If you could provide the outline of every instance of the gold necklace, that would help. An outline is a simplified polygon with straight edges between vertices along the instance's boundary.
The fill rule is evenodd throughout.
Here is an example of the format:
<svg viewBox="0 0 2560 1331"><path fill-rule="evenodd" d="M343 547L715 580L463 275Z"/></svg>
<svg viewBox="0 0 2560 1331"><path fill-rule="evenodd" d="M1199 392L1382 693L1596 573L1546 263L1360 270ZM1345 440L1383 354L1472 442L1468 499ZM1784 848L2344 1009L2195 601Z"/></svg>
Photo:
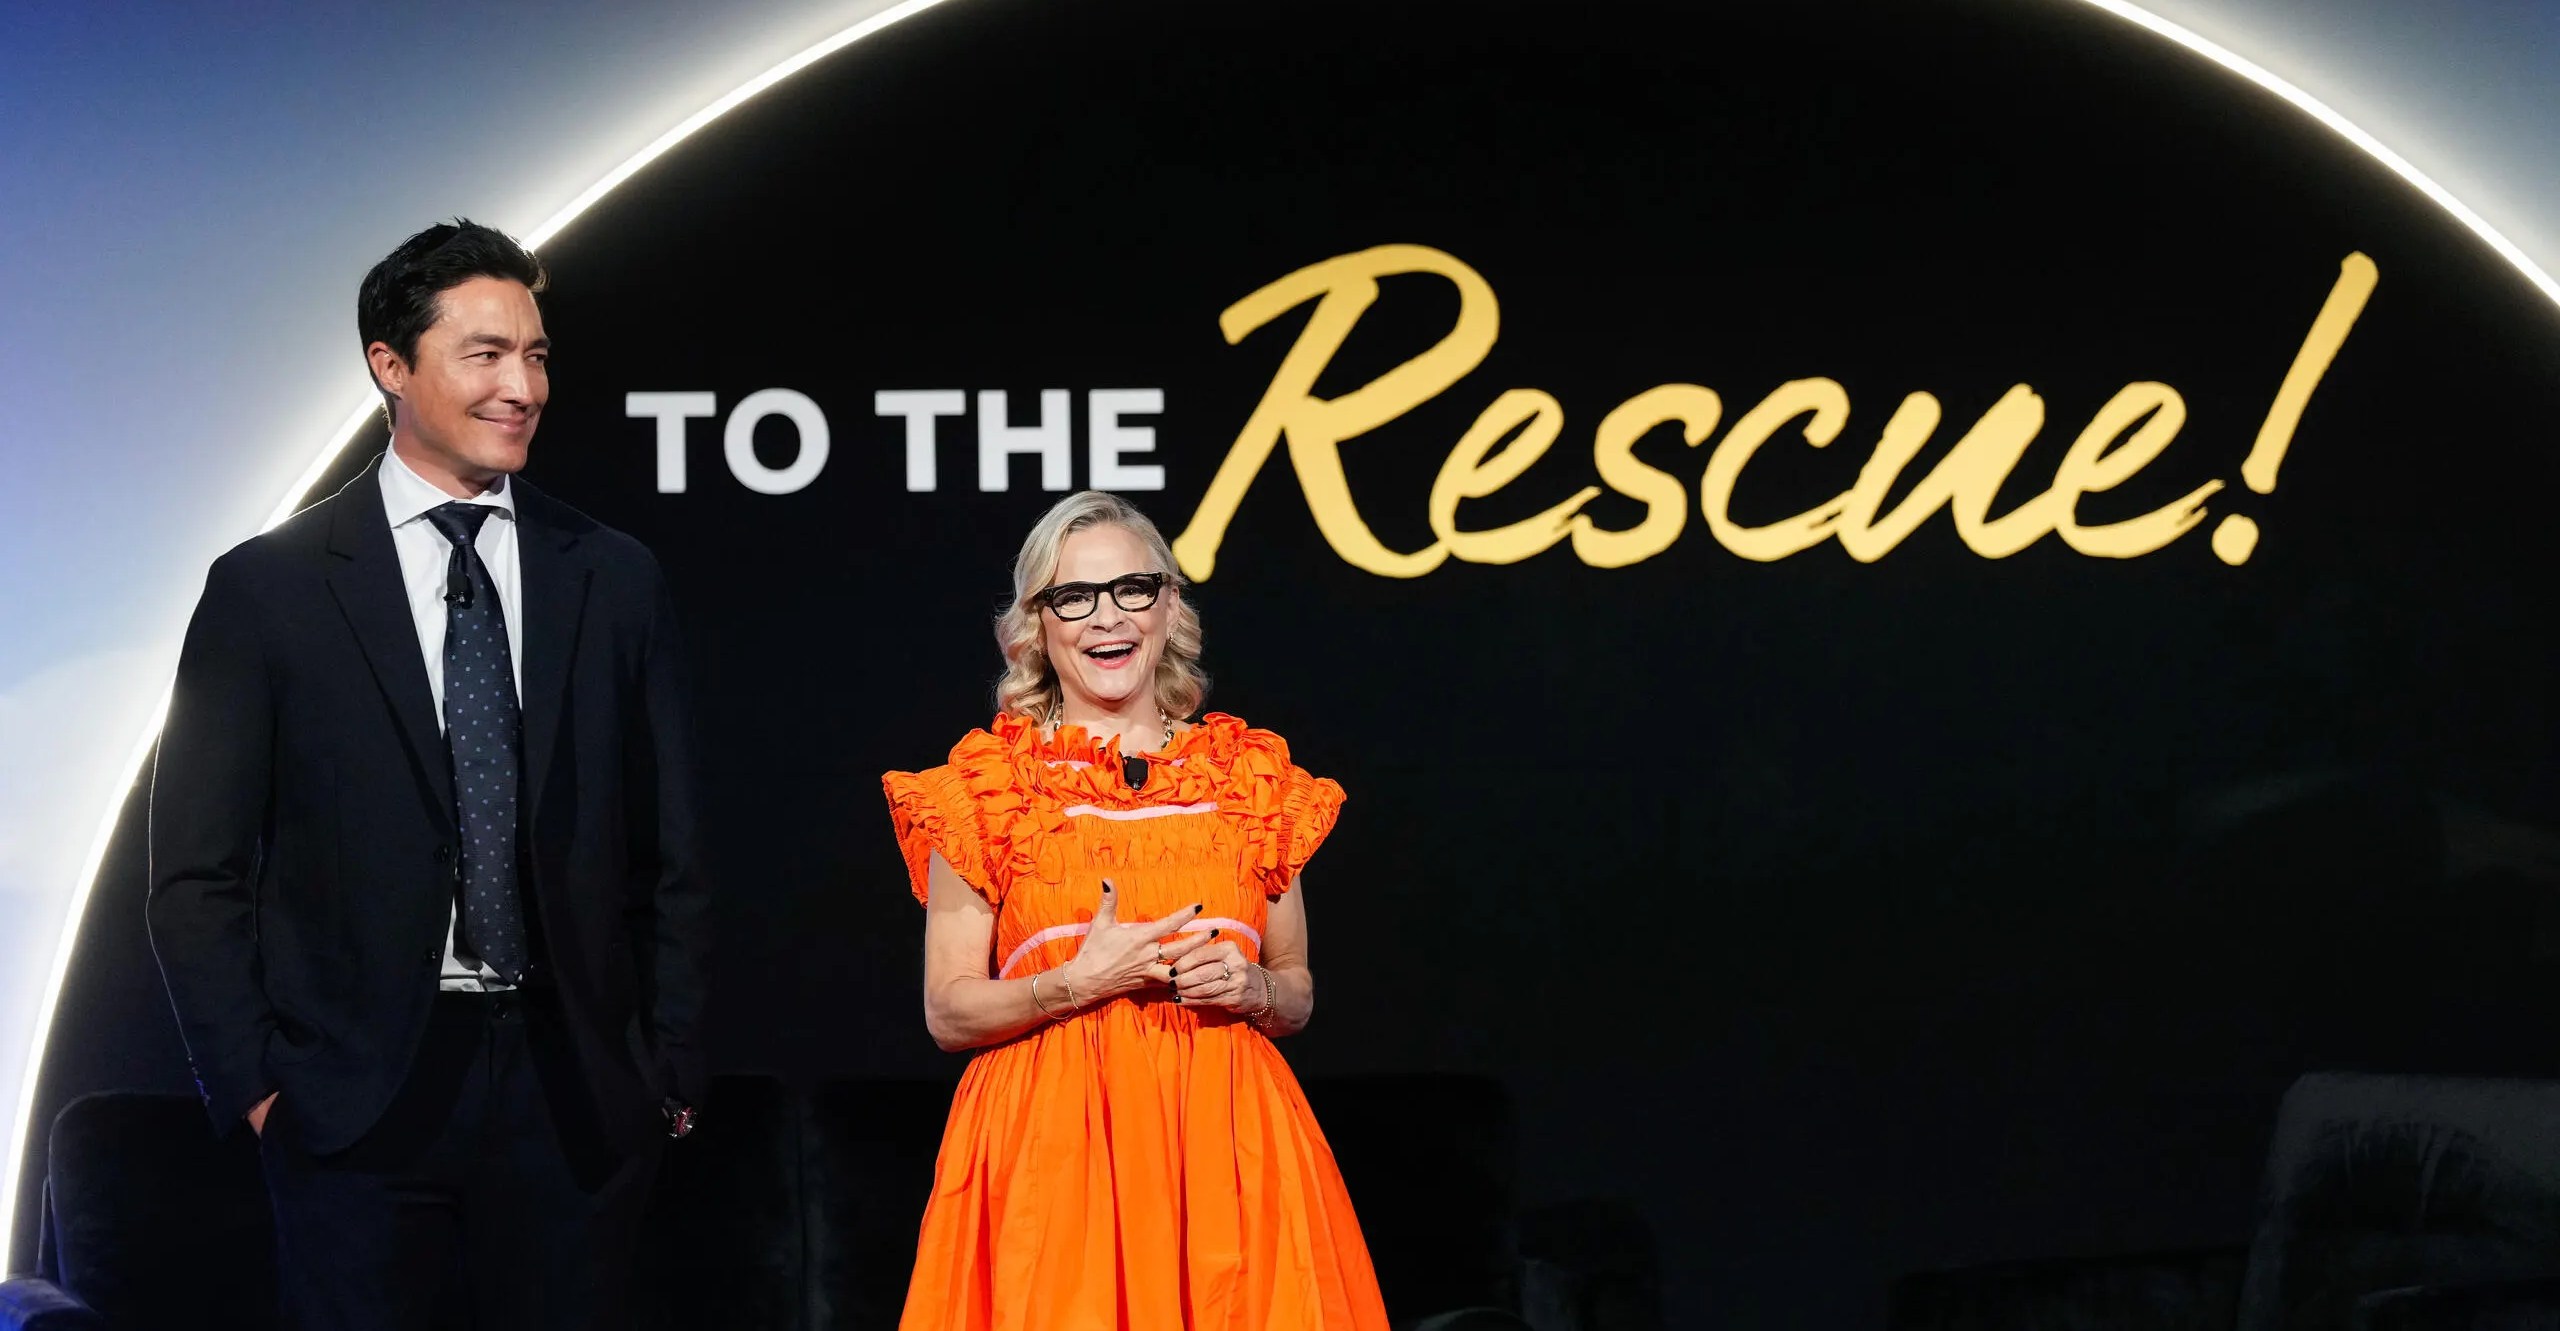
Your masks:
<svg viewBox="0 0 2560 1331"><path fill-rule="evenodd" d="M1055 738L1063 726L1063 699L1054 702L1047 720L1047 728L1051 737ZM1160 711L1159 721L1163 734L1159 750L1169 750L1173 743L1175 735L1173 722Z"/></svg>

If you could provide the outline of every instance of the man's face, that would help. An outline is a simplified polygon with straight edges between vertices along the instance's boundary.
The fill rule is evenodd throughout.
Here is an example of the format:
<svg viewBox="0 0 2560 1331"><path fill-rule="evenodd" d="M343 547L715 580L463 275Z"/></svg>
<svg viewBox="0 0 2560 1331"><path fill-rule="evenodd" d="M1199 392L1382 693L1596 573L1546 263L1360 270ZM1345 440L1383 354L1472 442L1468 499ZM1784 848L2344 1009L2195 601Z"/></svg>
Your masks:
<svg viewBox="0 0 2560 1331"><path fill-rule="evenodd" d="M398 432L424 456L419 459L477 485L521 470L548 394L547 365L549 346L534 297L524 284L506 278L475 277L440 293L440 315L420 337L414 364L406 364L383 342L367 349L378 379L399 399Z"/></svg>

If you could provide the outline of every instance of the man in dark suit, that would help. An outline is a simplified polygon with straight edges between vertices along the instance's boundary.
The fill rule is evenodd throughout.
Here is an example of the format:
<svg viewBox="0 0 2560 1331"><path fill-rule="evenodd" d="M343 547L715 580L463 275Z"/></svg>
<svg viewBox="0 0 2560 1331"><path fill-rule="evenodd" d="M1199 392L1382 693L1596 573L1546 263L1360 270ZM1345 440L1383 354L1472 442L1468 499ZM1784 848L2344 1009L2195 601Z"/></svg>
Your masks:
<svg viewBox="0 0 2560 1331"><path fill-rule="evenodd" d="M688 1132L705 1075L698 1043L706 917L677 633L663 576L644 547L517 480L548 394L539 261L503 233L462 221L415 235L368 273L358 297L359 331L392 425L390 449L341 491L215 561L186 639L151 791L150 936L216 1131L256 1130L277 1222L283 1298L300 1327L575 1327L628 1324L626 1287L639 1218L664 1140Z"/></svg>

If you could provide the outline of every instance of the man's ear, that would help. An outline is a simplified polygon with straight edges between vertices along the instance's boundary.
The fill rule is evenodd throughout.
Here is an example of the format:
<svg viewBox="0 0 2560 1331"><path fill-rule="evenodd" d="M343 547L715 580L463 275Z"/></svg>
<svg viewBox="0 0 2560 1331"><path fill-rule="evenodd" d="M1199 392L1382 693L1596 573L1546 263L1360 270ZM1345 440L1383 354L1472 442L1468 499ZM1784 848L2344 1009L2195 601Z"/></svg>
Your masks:
<svg viewBox="0 0 2560 1331"><path fill-rule="evenodd" d="M376 341L368 345L366 353L370 368L379 388L396 398L402 396L411 367L386 342Z"/></svg>

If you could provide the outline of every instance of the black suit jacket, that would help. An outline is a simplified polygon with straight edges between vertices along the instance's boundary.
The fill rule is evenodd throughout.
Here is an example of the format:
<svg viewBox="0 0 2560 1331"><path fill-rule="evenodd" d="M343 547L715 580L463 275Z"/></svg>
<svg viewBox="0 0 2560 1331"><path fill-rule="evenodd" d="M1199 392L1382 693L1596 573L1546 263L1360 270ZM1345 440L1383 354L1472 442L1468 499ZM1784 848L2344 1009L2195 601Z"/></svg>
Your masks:
<svg viewBox="0 0 2560 1331"><path fill-rule="evenodd" d="M350 1145L377 1120L410 1068L438 982L454 896L456 833L451 769L378 484L379 459L344 489L216 560L186 638L151 789L149 928L202 1095L218 1130L227 1131L271 1091L314 1151ZM662 574L644 546L513 480L521 564L525 884L579 1067L608 1141L629 1151L663 1128L658 1105L669 1094L700 1103L705 1072L698 1044L707 921L678 635Z"/></svg>

